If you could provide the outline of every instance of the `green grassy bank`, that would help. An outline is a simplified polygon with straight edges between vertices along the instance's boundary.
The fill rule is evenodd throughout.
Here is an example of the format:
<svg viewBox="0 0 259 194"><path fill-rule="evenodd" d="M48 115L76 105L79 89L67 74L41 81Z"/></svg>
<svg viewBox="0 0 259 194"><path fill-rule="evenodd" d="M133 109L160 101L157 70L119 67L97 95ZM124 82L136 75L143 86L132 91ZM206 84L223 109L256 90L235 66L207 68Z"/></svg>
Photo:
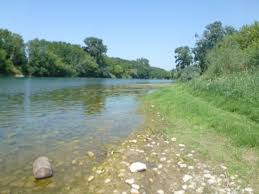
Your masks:
<svg viewBox="0 0 259 194"><path fill-rule="evenodd" d="M182 142L192 147L200 152L203 159L211 163L222 163L226 164L231 172L239 174L249 183L257 187L259 178L259 122L258 118L259 104L258 97L259 85L259 72L238 74L239 73L211 80L198 79L184 84L177 84L148 95L143 99L154 105L157 111L164 117L168 124L164 131L167 135L176 137ZM258 191L259 188L254 188Z"/></svg>

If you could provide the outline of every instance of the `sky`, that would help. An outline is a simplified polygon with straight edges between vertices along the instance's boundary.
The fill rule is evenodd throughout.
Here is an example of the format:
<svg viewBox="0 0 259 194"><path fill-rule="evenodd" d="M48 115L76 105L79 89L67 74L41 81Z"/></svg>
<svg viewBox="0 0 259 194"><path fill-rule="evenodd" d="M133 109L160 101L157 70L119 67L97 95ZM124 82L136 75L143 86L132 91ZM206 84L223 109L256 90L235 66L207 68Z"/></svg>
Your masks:
<svg viewBox="0 0 259 194"><path fill-rule="evenodd" d="M186 45L193 47L195 43L195 34L201 34L207 24L220 20L225 25L231 25L238 29L245 24L250 24L259 19L259 0L195 0L197 1L186 0L81 0L0 0L0 28L4 28L21 35L27 41L36 38L45 39L53 41L63 41L83 45L84 38L92 36L103 39L104 43L108 48L107 56L110 56L128 59L134 59L142 57L148 58L152 66L160 67L169 70L175 67L174 60L174 49L180 46Z"/></svg>

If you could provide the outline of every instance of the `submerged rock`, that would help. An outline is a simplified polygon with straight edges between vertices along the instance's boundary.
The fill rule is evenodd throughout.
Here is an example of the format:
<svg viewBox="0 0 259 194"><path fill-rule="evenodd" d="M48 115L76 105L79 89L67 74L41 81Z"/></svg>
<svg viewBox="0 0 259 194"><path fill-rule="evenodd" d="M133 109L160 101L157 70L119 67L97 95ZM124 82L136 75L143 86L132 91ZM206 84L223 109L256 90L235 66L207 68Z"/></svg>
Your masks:
<svg viewBox="0 0 259 194"><path fill-rule="evenodd" d="M33 174L36 179L42 179L50 177L53 175L53 171L52 170L51 165L48 158L43 156L38 158L33 162Z"/></svg>
<svg viewBox="0 0 259 194"><path fill-rule="evenodd" d="M146 164L139 162L135 162L131 164L130 167L130 171L133 172L138 172L145 171L147 169Z"/></svg>

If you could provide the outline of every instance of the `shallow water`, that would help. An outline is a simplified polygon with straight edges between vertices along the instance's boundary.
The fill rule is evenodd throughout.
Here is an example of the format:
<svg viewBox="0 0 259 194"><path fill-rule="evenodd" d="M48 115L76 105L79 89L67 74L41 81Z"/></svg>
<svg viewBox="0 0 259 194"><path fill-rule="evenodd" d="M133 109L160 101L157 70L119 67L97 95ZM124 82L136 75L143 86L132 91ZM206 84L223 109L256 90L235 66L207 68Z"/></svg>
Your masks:
<svg viewBox="0 0 259 194"><path fill-rule="evenodd" d="M93 166L102 160L105 156L108 145L124 139L136 128L142 123L143 119L141 115L137 112L137 103L136 96L153 90L144 84L154 84L168 83L168 81L160 80L125 80L103 79L67 78L0 78L0 170L1 174L0 179L0 193L52 193L63 192L65 188L73 188L81 181L86 181ZM52 178L36 182L32 176L32 161L40 155L44 155L50 158L54 171L54 175ZM96 159L92 159L87 156L88 150L95 153Z"/></svg>

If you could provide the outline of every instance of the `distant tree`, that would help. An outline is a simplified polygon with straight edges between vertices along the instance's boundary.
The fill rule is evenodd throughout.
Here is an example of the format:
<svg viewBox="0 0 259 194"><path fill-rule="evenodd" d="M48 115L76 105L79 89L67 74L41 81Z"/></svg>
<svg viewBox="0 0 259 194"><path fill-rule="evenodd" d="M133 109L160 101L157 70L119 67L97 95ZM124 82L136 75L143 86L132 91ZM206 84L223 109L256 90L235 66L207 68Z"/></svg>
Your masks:
<svg viewBox="0 0 259 194"><path fill-rule="evenodd" d="M182 46L184 47L180 47L176 48L174 52L175 52L175 58L176 68L179 69L183 69L191 65L192 63L193 58L192 55L190 48L187 46Z"/></svg>
<svg viewBox="0 0 259 194"><path fill-rule="evenodd" d="M102 65L103 55L106 54L107 50L107 48L103 43L102 39L97 38L93 37L87 37L89 38L85 38L84 42L86 46L85 49L91 56L95 58L97 63L100 65Z"/></svg>
<svg viewBox="0 0 259 194"><path fill-rule="evenodd" d="M0 29L0 48L1 54L0 73L11 74L20 74L23 70L27 62L25 52L25 45L23 40L21 36L17 34L11 32L5 29Z"/></svg>

